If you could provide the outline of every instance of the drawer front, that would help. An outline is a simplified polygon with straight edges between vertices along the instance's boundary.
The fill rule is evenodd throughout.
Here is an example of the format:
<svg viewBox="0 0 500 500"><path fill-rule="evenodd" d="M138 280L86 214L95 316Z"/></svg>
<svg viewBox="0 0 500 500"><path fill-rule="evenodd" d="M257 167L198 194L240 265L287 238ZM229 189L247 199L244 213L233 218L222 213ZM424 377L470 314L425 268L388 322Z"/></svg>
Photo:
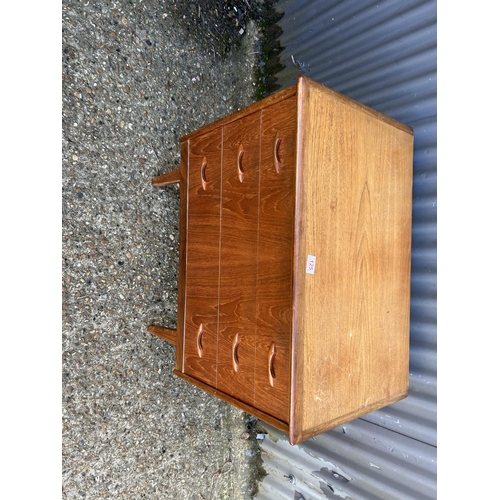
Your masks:
<svg viewBox="0 0 500 500"><path fill-rule="evenodd" d="M257 299L257 323L255 379L255 407L285 422L289 422L290 386L290 351L291 339L294 212L296 161L296 98L290 98L262 110L260 191L259 214L259 227Z"/></svg>
<svg viewBox="0 0 500 500"><path fill-rule="evenodd" d="M219 282L220 207L221 177L222 132L219 128L207 134L190 140L189 151L187 245L185 330L184 355L184 372L216 388L218 338L217 334L219 310L218 306Z"/></svg>
<svg viewBox="0 0 500 500"><path fill-rule="evenodd" d="M254 394L256 291L257 279L258 203L260 144L260 112L245 117L224 127L223 136L222 207L220 289L219 347L218 362L218 389L243 402L253 404Z"/></svg>

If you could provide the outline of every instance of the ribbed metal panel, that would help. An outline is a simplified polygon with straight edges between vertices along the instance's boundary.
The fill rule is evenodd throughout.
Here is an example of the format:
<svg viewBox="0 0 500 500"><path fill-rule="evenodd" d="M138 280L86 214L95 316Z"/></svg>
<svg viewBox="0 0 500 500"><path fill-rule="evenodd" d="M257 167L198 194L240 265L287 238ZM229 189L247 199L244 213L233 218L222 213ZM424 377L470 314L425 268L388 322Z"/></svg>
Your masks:
<svg viewBox="0 0 500 500"><path fill-rule="evenodd" d="M350 423L314 438L301 445L290 446L283 433L265 425L268 435L262 442L261 448L266 470L268 474L261 483L257 498L294 499L296 491L306 500L321 498L349 498L362 500L381 499L395 499L399 500L414 499L424 500L436 498L436 457L429 453L428 445L397 434L389 430L359 419Z"/></svg>
<svg viewBox="0 0 500 500"><path fill-rule="evenodd" d="M285 13L279 24L283 31L280 40L282 46L281 61L286 67L277 77L282 88L294 84L298 75L302 73L346 95L414 128L414 169L410 373L410 394L406 399L294 447L288 444L284 435L267 426L275 442L267 437L261 445L265 468L269 475L262 481L257 499L302 498L409 499L436 499L436 400L437 396L436 339L436 298L437 194L436 171L437 162L436 45L436 2L425 0L348 1L304 0L279 1L275 9ZM294 474L296 484L292 484L283 476ZM349 479L342 479L342 470Z"/></svg>

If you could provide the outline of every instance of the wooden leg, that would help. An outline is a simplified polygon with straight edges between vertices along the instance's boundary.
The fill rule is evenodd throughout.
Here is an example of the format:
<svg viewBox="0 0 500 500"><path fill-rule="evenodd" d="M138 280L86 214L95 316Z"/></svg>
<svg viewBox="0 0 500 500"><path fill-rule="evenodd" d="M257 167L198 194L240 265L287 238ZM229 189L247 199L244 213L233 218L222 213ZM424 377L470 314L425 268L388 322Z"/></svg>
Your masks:
<svg viewBox="0 0 500 500"><path fill-rule="evenodd" d="M180 177L181 179L180 171L180 167L174 170L161 175L152 179L152 185L156 187L169 185L171 184L180 183Z"/></svg>
<svg viewBox="0 0 500 500"><path fill-rule="evenodd" d="M167 328L159 326L153 325L148 326L148 331L153 334L175 346L177 341L177 331Z"/></svg>

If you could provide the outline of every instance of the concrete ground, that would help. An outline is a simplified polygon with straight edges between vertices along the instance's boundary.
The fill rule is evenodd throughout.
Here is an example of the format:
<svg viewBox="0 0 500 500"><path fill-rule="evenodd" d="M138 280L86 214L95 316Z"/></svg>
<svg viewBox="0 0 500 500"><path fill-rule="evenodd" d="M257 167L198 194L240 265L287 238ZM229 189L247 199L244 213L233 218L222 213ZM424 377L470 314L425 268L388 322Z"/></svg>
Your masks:
<svg viewBox="0 0 500 500"><path fill-rule="evenodd" d="M267 6L259 0L210 1L152 0L118 1L65 0L62 5L62 249L63 253L62 382L62 499L235 499L252 497L259 472L255 420L174 376L175 348L146 332L150 323L176 328L179 221L179 192L178 187L152 188L151 178L178 167L180 156L178 138L184 134L253 102L256 98L255 70L259 55L259 17Z"/></svg>

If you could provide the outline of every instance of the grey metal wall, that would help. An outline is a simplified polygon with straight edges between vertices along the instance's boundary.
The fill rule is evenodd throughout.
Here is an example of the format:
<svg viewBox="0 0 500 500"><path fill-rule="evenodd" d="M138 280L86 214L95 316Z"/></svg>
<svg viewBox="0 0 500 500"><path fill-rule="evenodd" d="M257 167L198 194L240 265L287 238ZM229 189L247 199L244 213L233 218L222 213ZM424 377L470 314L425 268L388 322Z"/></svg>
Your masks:
<svg viewBox="0 0 500 500"><path fill-rule="evenodd" d="M415 137L411 317L410 385L408 398L294 447L287 443L286 436L266 425L269 434L260 444L267 474L260 485L258 499L302 498L404 499L436 499L436 390L436 208L437 188L436 181L437 123L436 96L436 1L410 0L355 1L290 0L278 2L275 9L285 13L278 25L284 30L280 40L283 50L280 61L287 66L277 77L281 87L292 85L300 72L334 89L414 128Z"/></svg>

